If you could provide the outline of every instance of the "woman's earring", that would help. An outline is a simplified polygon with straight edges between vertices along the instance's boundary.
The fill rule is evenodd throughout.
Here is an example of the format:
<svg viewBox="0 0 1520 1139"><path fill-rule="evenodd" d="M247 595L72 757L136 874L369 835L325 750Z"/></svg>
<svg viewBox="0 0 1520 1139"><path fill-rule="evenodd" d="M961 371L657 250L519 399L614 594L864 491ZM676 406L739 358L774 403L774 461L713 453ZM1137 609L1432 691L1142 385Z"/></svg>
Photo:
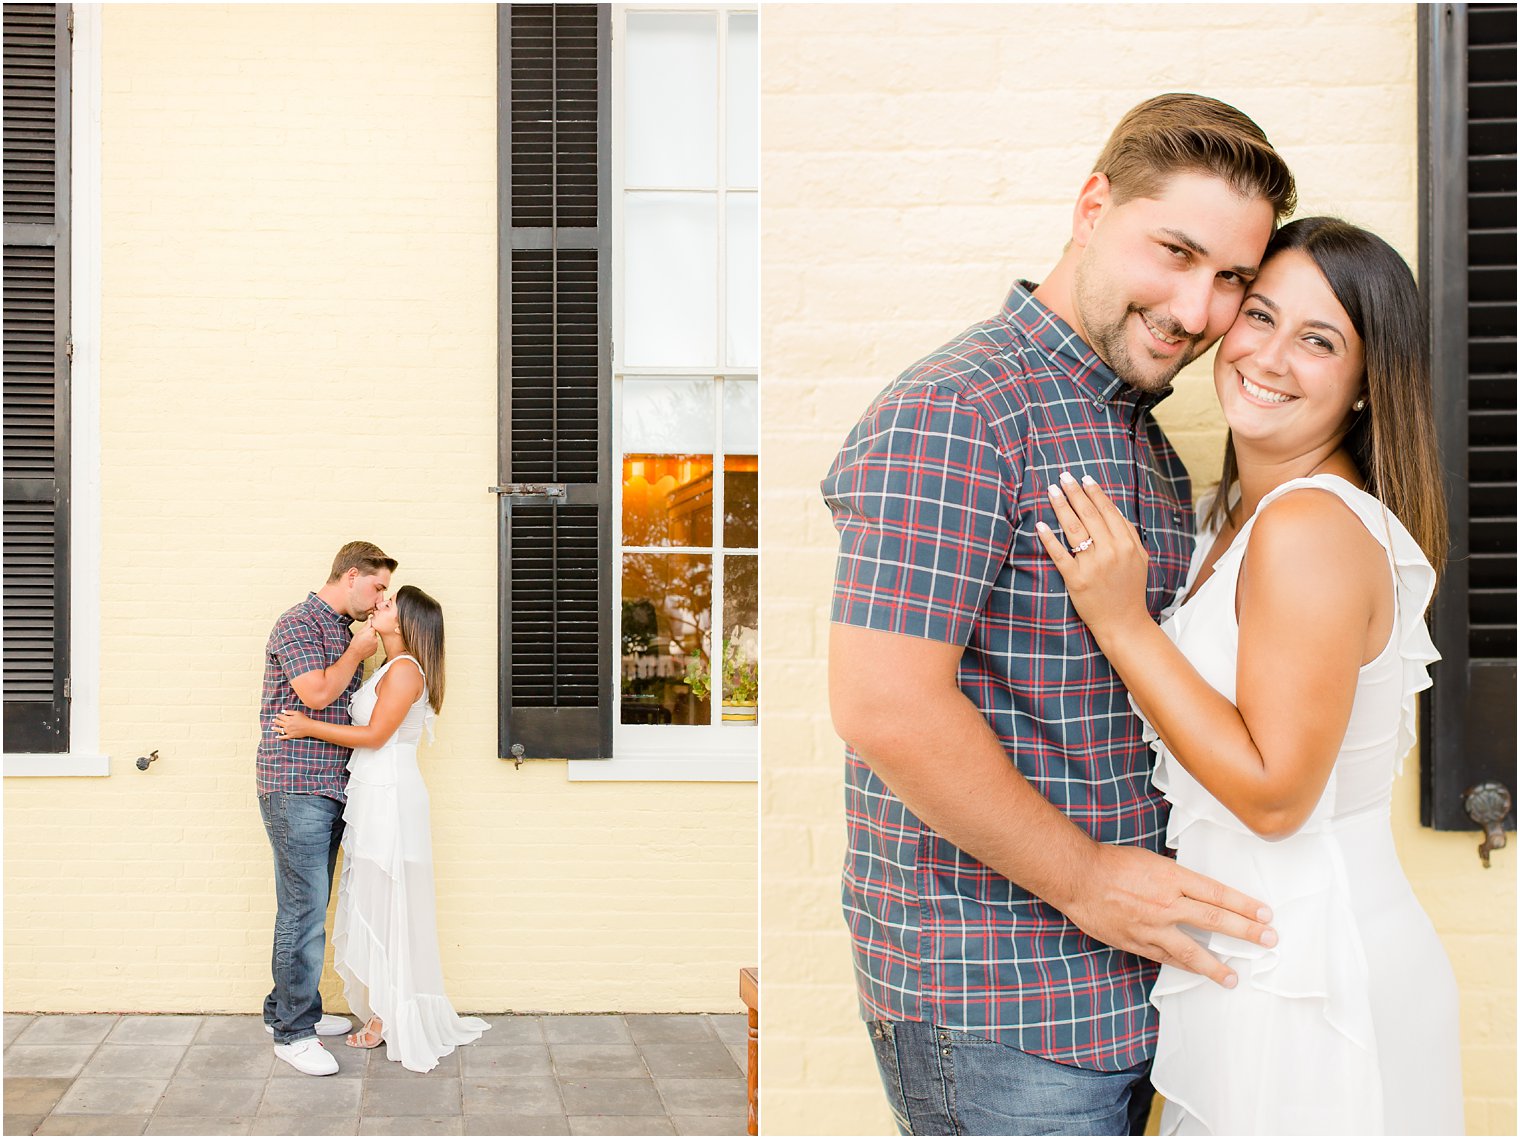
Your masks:
<svg viewBox="0 0 1520 1139"><path fill-rule="evenodd" d="M1367 405L1367 400L1364 398L1358 398L1353 405L1353 410L1359 412L1365 409Z"/></svg>

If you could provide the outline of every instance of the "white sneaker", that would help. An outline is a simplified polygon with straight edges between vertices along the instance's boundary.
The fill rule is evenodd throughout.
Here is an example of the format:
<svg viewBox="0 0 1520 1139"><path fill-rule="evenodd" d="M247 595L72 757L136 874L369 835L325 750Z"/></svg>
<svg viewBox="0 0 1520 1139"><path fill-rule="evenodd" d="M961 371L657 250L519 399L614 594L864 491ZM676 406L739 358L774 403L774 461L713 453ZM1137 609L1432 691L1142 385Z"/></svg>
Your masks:
<svg viewBox="0 0 1520 1139"><path fill-rule="evenodd" d="M308 1037L289 1044L275 1044L274 1049L275 1056L288 1063L301 1073L314 1076L332 1075L339 1071L339 1061L314 1037Z"/></svg>
<svg viewBox="0 0 1520 1139"><path fill-rule="evenodd" d="M335 1014L324 1014L315 1025L315 1030L318 1036L331 1036L344 1035L352 1031L352 1024L348 1018ZM273 1035L273 1026L266 1022L265 1027L267 1033Z"/></svg>

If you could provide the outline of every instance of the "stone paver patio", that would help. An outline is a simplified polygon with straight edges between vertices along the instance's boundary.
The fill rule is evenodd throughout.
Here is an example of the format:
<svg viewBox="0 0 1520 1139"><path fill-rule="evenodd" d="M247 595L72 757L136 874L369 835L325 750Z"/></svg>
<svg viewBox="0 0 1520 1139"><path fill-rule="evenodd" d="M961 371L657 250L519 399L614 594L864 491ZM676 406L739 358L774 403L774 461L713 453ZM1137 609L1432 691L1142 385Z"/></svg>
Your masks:
<svg viewBox="0 0 1520 1139"><path fill-rule="evenodd" d="M493 1027L477 1042L456 1050L425 1076L406 1070L379 1050L350 1050L339 1037L324 1039L342 1067L336 1076L306 1077L276 1059L259 1016L182 1015L4 1015L4 1134L77 1135L742 1135L746 1127L744 1015L511 1015L486 1017Z"/></svg>

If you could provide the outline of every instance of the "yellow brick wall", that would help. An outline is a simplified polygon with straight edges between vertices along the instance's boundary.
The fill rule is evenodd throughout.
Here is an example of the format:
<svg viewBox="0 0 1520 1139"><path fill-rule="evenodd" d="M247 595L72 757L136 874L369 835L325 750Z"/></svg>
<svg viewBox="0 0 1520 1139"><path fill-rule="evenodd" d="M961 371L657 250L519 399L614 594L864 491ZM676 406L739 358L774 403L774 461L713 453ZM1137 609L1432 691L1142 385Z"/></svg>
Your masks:
<svg viewBox="0 0 1520 1139"><path fill-rule="evenodd" d="M255 802L253 764L263 644L276 615L322 583L335 548L352 537L373 539L402 561L394 583L418 583L442 600L449 624L449 691L436 745L421 753L432 802L442 955L450 994L462 1009L737 1011L737 969L756 961L756 787L745 783L567 783L564 763L513 765L496 759L497 610L496 467L496 48L492 6L106 6L103 13L102 746L113 758L111 777L5 781L5 1009L255 1012L268 987L273 898L270 856ZM162 759L142 774L131 761L157 747Z"/></svg>
<svg viewBox="0 0 1520 1139"><path fill-rule="evenodd" d="M824 706L827 607L835 538L816 483L868 399L904 367L963 327L994 312L1015 276L1037 277L1053 265L1068 234L1074 196L1111 127L1128 107L1161 90L1197 90L1236 103L1263 126L1299 176L1303 214L1336 213L1375 229L1413 261L1417 250L1416 36L1413 6L780 6L767 8L763 28L763 305L765 380L763 503L769 564L790 567L763 580L766 685L781 713L767 718L762 764L764 973L764 1121L772 1133L888 1133L891 1124L855 1005L847 940L838 906L838 873L843 851L841 754ZM1461 984L1468 1125L1473 1134L1515 1134L1515 851L1505 851L1483 872L1475 856L1476 835L1434 834L1417 826L1417 764L1411 759L1393 805L1401 857L1451 956ZM1205 365L1191 368L1161 417L1195 475L1209 479L1217 469L1222 430Z"/></svg>

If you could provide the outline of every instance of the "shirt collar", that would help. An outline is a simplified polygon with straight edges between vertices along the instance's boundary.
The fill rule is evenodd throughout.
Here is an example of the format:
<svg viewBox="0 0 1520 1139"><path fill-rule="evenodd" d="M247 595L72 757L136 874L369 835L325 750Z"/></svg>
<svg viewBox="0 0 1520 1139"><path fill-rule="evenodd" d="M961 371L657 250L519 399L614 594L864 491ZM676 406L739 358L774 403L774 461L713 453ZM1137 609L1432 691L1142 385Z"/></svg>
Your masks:
<svg viewBox="0 0 1520 1139"><path fill-rule="evenodd" d="M1172 393L1171 385L1157 393L1142 392L1126 384L1067 323L1033 295L1037 283L1018 279L1004 302L1002 313L1005 320L1021 330L1053 359L1059 362L1073 385L1100 407L1113 405L1153 407Z"/></svg>
<svg viewBox="0 0 1520 1139"><path fill-rule="evenodd" d="M344 616L336 611L329 605L316 592L310 592L308 598L308 605L316 611L319 617L346 628L352 623L352 619Z"/></svg>

